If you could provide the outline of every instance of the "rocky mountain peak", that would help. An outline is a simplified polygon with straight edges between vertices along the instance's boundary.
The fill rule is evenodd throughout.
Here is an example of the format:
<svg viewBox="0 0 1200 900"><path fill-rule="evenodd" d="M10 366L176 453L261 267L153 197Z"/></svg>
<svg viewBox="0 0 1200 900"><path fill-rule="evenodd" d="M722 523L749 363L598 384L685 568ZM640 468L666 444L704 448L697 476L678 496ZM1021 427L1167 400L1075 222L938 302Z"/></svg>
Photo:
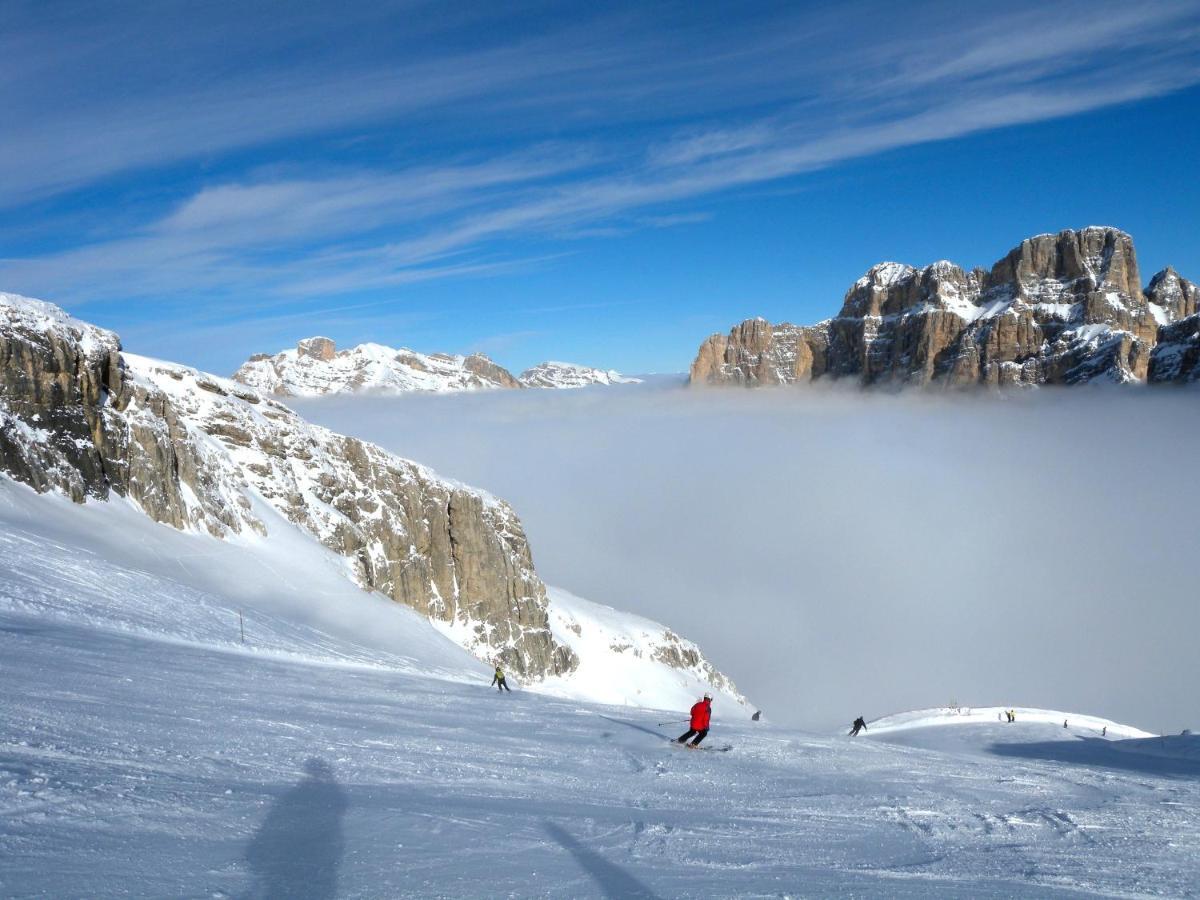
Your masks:
<svg viewBox="0 0 1200 900"><path fill-rule="evenodd" d="M975 288L975 278L956 265L947 261L940 261L921 269L893 262L884 263L874 266L852 286L845 296L839 318L882 317L902 314L909 310L930 305L936 306L959 303L965 291Z"/></svg>
<svg viewBox="0 0 1200 900"><path fill-rule="evenodd" d="M1065 230L1055 234L1042 234L1025 240L992 266L984 290L1010 286L1017 288L1020 293L1037 301L1046 294L1042 284L1049 282L1064 286L1077 293L1108 288L1129 296L1140 296L1141 284L1133 241L1127 233L1112 227L1090 226L1079 231Z"/></svg>
<svg viewBox="0 0 1200 900"><path fill-rule="evenodd" d="M1163 324L1172 323L1195 314L1200 306L1200 287L1182 277L1171 267L1167 267L1154 275L1145 293L1147 300L1157 308L1158 317Z"/></svg>
<svg viewBox="0 0 1200 900"><path fill-rule="evenodd" d="M331 338L313 337L299 342L296 348L273 355L255 354L234 373L235 380L266 393L281 396L314 396L358 392L399 393L417 391L445 392L522 387L513 375L484 355L459 356L441 353L425 354L405 348L394 348L375 343L364 343L339 352Z"/></svg>
<svg viewBox="0 0 1200 900"><path fill-rule="evenodd" d="M1122 382L1141 381L1170 370L1172 381L1187 377L1189 355L1179 350L1180 366L1151 368L1151 359L1163 327L1197 313L1197 288L1170 270L1158 274L1143 293L1132 237L1117 228L1095 227L1029 237L988 269L964 269L944 259L920 269L894 262L877 264L850 286L837 317L813 326L771 325L762 320L746 320L724 335L714 335L702 344L691 370L693 384L781 384L825 378L854 378L864 385L1001 385L1070 384L1099 380ZM1186 328L1171 331L1173 346L1182 348L1190 338Z"/></svg>
<svg viewBox="0 0 1200 900"><path fill-rule="evenodd" d="M336 355L336 346L334 341L326 337L317 336L298 341L297 348L299 355L326 362L333 360Z"/></svg>
<svg viewBox="0 0 1200 900"><path fill-rule="evenodd" d="M463 368L468 372L480 377L483 381L503 388L518 389L523 386L520 381L507 370L493 361L483 353L476 353L466 357L463 361Z"/></svg>

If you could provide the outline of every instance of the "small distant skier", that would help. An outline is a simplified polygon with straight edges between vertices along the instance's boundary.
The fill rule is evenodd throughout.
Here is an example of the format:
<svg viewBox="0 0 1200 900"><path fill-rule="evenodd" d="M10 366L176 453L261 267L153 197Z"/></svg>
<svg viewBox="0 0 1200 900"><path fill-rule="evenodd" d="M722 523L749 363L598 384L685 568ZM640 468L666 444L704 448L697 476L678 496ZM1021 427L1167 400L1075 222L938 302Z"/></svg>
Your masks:
<svg viewBox="0 0 1200 900"><path fill-rule="evenodd" d="M1066 729L1069 727L1068 724L1068 720L1064 719L1063 727Z"/></svg>
<svg viewBox="0 0 1200 900"><path fill-rule="evenodd" d="M496 665L495 672L492 684L497 687L498 692L506 691L511 692L511 690L507 685L505 676L500 665Z"/></svg>
<svg viewBox="0 0 1200 900"><path fill-rule="evenodd" d="M852 737L859 735L860 731L867 730L867 726L863 717L860 716L853 721L851 730L848 735Z"/></svg>
<svg viewBox="0 0 1200 900"><path fill-rule="evenodd" d="M1008 723L1015 723L1015 710L1009 709L1006 713Z"/></svg>
<svg viewBox="0 0 1200 900"><path fill-rule="evenodd" d="M1107 726L1103 726L1102 729L1102 737L1106 737L1107 730Z"/></svg>
<svg viewBox="0 0 1200 900"><path fill-rule="evenodd" d="M707 735L710 726L712 697L709 693L705 693L702 699L692 706L690 712L690 729L678 738L677 742L693 748L698 746ZM694 736L694 740L689 745L686 741Z"/></svg>
<svg viewBox="0 0 1200 900"><path fill-rule="evenodd" d="M761 717L761 710L757 710L752 716L752 721L760 721Z"/></svg>

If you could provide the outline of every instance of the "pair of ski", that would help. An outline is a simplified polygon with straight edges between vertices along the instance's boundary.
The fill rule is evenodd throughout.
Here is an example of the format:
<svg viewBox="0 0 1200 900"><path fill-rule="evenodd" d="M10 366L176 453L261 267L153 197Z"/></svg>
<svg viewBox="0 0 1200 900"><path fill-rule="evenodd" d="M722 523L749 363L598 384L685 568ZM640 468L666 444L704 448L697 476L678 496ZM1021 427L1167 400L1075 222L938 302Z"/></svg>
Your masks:
<svg viewBox="0 0 1200 900"><path fill-rule="evenodd" d="M727 752L732 750L732 745L727 744L722 746L705 746L703 745L697 746L689 744L682 744L675 740L667 738L670 744L680 749L695 751L718 752Z"/></svg>

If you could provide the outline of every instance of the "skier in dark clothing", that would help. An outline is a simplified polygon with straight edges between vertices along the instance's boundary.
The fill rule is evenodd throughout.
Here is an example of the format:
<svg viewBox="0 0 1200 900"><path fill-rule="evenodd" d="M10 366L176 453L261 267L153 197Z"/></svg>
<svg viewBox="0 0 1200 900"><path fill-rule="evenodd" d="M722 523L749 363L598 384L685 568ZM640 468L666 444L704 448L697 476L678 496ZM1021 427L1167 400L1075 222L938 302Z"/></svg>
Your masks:
<svg viewBox="0 0 1200 900"><path fill-rule="evenodd" d="M693 747L698 746L708 733L711 716L711 706L712 698L710 694L705 693L702 699L691 707L690 714L690 729L677 739L678 743ZM686 742L695 735L690 745Z"/></svg>
<svg viewBox="0 0 1200 900"><path fill-rule="evenodd" d="M505 691L511 692L511 689L507 685L505 677L501 667L497 664L492 684L493 685L497 686L498 692Z"/></svg>
<svg viewBox="0 0 1200 900"><path fill-rule="evenodd" d="M853 721L851 730L848 735L852 737L858 735L860 731L868 729L867 728L864 718L860 716Z"/></svg>

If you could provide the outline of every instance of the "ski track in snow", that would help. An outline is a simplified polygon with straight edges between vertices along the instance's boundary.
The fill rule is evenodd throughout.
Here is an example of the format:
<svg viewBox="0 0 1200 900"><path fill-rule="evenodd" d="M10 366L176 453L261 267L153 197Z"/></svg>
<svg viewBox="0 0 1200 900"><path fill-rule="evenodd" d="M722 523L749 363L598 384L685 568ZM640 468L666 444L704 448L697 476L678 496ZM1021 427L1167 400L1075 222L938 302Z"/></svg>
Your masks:
<svg viewBox="0 0 1200 900"><path fill-rule="evenodd" d="M731 753L679 753L668 742L686 726L656 724L686 714L602 706L523 692L500 696L487 685L490 674L412 615L400 618L405 653L394 653L277 611L250 608L248 645L241 646L234 623L244 602L174 580L148 555L145 567L91 553L69 535L55 541L10 519L0 529L0 891L3 897L597 897L972 896L1196 896L1200 856L1200 753L1193 739L1103 741L1093 728L1067 729L1048 721L978 722L948 728L915 716L857 739L803 733L714 715L712 746L733 745Z"/></svg>

